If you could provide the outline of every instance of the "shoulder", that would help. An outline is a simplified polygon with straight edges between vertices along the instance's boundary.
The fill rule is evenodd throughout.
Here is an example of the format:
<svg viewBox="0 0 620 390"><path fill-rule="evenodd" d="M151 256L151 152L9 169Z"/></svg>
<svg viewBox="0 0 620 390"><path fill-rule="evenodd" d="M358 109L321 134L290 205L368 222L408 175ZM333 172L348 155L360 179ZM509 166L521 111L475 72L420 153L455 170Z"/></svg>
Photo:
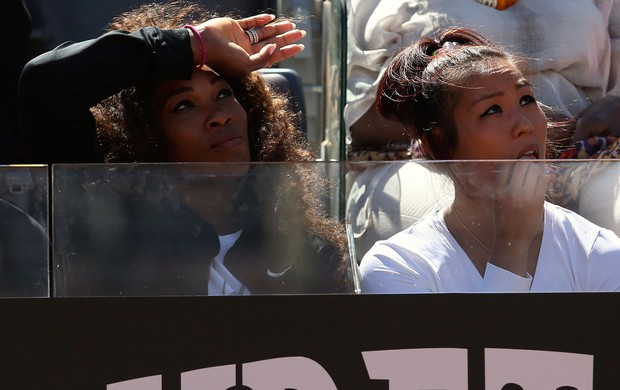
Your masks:
<svg viewBox="0 0 620 390"><path fill-rule="evenodd" d="M364 272L380 269L397 269L408 270L426 268L438 268L436 262L443 258L441 254L446 243L445 226L438 213L432 213L408 228L387 239L376 242L364 256L361 262L361 267Z"/></svg>
<svg viewBox="0 0 620 390"><path fill-rule="evenodd" d="M463 262L458 251L458 246L449 233L439 212L434 212L410 227L386 240L377 242L362 259L360 266L360 274L362 291L366 293L404 293L440 291L448 287L446 280L452 280L455 274L464 275L466 271L462 266Z"/></svg>
<svg viewBox="0 0 620 390"><path fill-rule="evenodd" d="M561 232L579 234L584 233L588 235L596 234L599 230L604 229L599 226L591 222L577 213L558 205L549 202L545 202L545 210L546 218L550 218L555 228L559 228Z"/></svg>
<svg viewBox="0 0 620 390"><path fill-rule="evenodd" d="M311 232L307 232L305 238L306 254L310 254L310 256L321 261L326 261L331 262L338 258L342 255L335 245L330 241L323 237L317 234Z"/></svg>
<svg viewBox="0 0 620 390"><path fill-rule="evenodd" d="M620 254L620 239L615 233L608 229L596 225L580 215L563 207L545 202L546 217L550 218L550 224L545 225L551 227L554 241L565 249L572 248L583 250L585 255L589 255L597 252L602 249L606 251L612 250Z"/></svg>
<svg viewBox="0 0 620 390"><path fill-rule="evenodd" d="M308 293L344 293L349 291L350 271L351 268L347 261L346 253L342 253L338 246L326 238L310 231L306 231L304 238L304 242L299 243L298 257L296 266L298 271L303 277L305 286L304 291Z"/></svg>

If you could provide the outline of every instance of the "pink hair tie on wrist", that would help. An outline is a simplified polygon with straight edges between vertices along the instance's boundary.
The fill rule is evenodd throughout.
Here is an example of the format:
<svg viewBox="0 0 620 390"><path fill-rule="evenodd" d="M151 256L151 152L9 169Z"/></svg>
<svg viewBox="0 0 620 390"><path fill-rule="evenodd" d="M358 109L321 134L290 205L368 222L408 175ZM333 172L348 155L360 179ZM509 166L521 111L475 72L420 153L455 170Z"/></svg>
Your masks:
<svg viewBox="0 0 620 390"><path fill-rule="evenodd" d="M196 36L198 40L201 50L201 63L195 67L197 68L195 69L201 69L206 63L206 53L204 43L202 38L200 34L194 26L187 24L182 27L188 29L193 32L194 36Z"/></svg>

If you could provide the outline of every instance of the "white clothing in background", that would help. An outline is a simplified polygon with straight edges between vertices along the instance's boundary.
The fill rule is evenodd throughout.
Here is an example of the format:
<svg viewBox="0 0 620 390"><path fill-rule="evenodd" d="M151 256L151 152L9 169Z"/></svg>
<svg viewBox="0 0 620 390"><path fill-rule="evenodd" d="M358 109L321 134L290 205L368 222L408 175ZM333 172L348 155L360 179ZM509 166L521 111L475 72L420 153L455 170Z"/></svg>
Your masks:
<svg viewBox="0 0 620 390"><path fill-rule="evenodd" d="M538 262L534 278L524 278L488 263L483 278L448 229L443 218L443 209L434 212L407 229L386 240L377 242L363 258L360 267L362 293L495 292L573 292L620 291L620 238L610 231L595 225L577 214L545 201L545 215L544 230Z"/></svg>
<svg viewBox="0 0 620 390"><path fill-rule="evenodd" d="M347 0L348 48L347 69L347 103L344 111L346 130L370 108L375 96L378 79L397 50L444 27L453 26L471 28L496 44L529 57L533 75L527 75L535 90L537 99L568 116L573 116L585 108L588 102L609 94L620 95L620 0L520 0L508 9L500 11L472 0ZM358 175L348 175L347 223L351 224L359 257L378 240L387 238L423 217L426 212L454 194L449 185L433 186L427 184L437 175L424 168L411 165L397 165L371 168ZM599 225L620 233L620 165L614 164L590 179L579 198L579 214Z"/></svg>
<svg viewBox="0 0 620 390"><path fill-rule="evenodd" d="M347 129L367 111L375 97L377 81L395 51L443 27L455 26L473 29L494 43L532 59L529 63L534 73L527 79L534 85L537 99L545 104L558 108L570 117L585 109L588 99L595 100L608 94L620 95L620 0L519 0L515 5L501 11L471 0L347 0L348 43L347 74L347 104L344 112Z"/></svg>

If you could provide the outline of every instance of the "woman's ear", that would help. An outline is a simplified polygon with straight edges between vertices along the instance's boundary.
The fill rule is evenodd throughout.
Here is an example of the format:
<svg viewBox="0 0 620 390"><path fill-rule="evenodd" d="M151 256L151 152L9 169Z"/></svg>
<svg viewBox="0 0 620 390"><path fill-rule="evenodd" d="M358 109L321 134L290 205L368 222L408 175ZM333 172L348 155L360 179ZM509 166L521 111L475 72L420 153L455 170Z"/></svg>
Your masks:
<svg viewBox="0 0 620 390"><path fill-rule="evenodd" d="M443 137L443 129L440 125L436 124L435 124L428 130L433 136L437 138L439 137Z"/></svg>
<svg viewBox="0 0 620 390"><path fill-rule="evenodd" d="M430 150L432 158L436 160L442 160L451 159L452 155L452 144L450 141L449 137L446 133L444 128L436 123L431 129L425 132L427 140L427 146Z"/></svg>

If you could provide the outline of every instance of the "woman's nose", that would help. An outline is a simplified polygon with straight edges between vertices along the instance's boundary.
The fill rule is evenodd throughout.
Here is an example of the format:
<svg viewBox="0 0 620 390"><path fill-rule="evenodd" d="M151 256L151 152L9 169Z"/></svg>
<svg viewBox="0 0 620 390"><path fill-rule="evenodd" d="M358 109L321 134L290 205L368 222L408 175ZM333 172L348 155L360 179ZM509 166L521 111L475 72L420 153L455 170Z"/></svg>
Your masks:
<svg viewBox="0 0 620 390"><path fill-rule="evenodd" d="M526 113L520 111L516 116L513 131L513 137L517 138L522 136L531 134L533 131L533 122Z"/></svg>
<svg viewBox="0 0 620 390"><path fill-rule="evenodd" d="M232 117L226 110L215 108L208 113L205 122L205 129L215 129L222 126L226 125L232 121Z"/></svg>

